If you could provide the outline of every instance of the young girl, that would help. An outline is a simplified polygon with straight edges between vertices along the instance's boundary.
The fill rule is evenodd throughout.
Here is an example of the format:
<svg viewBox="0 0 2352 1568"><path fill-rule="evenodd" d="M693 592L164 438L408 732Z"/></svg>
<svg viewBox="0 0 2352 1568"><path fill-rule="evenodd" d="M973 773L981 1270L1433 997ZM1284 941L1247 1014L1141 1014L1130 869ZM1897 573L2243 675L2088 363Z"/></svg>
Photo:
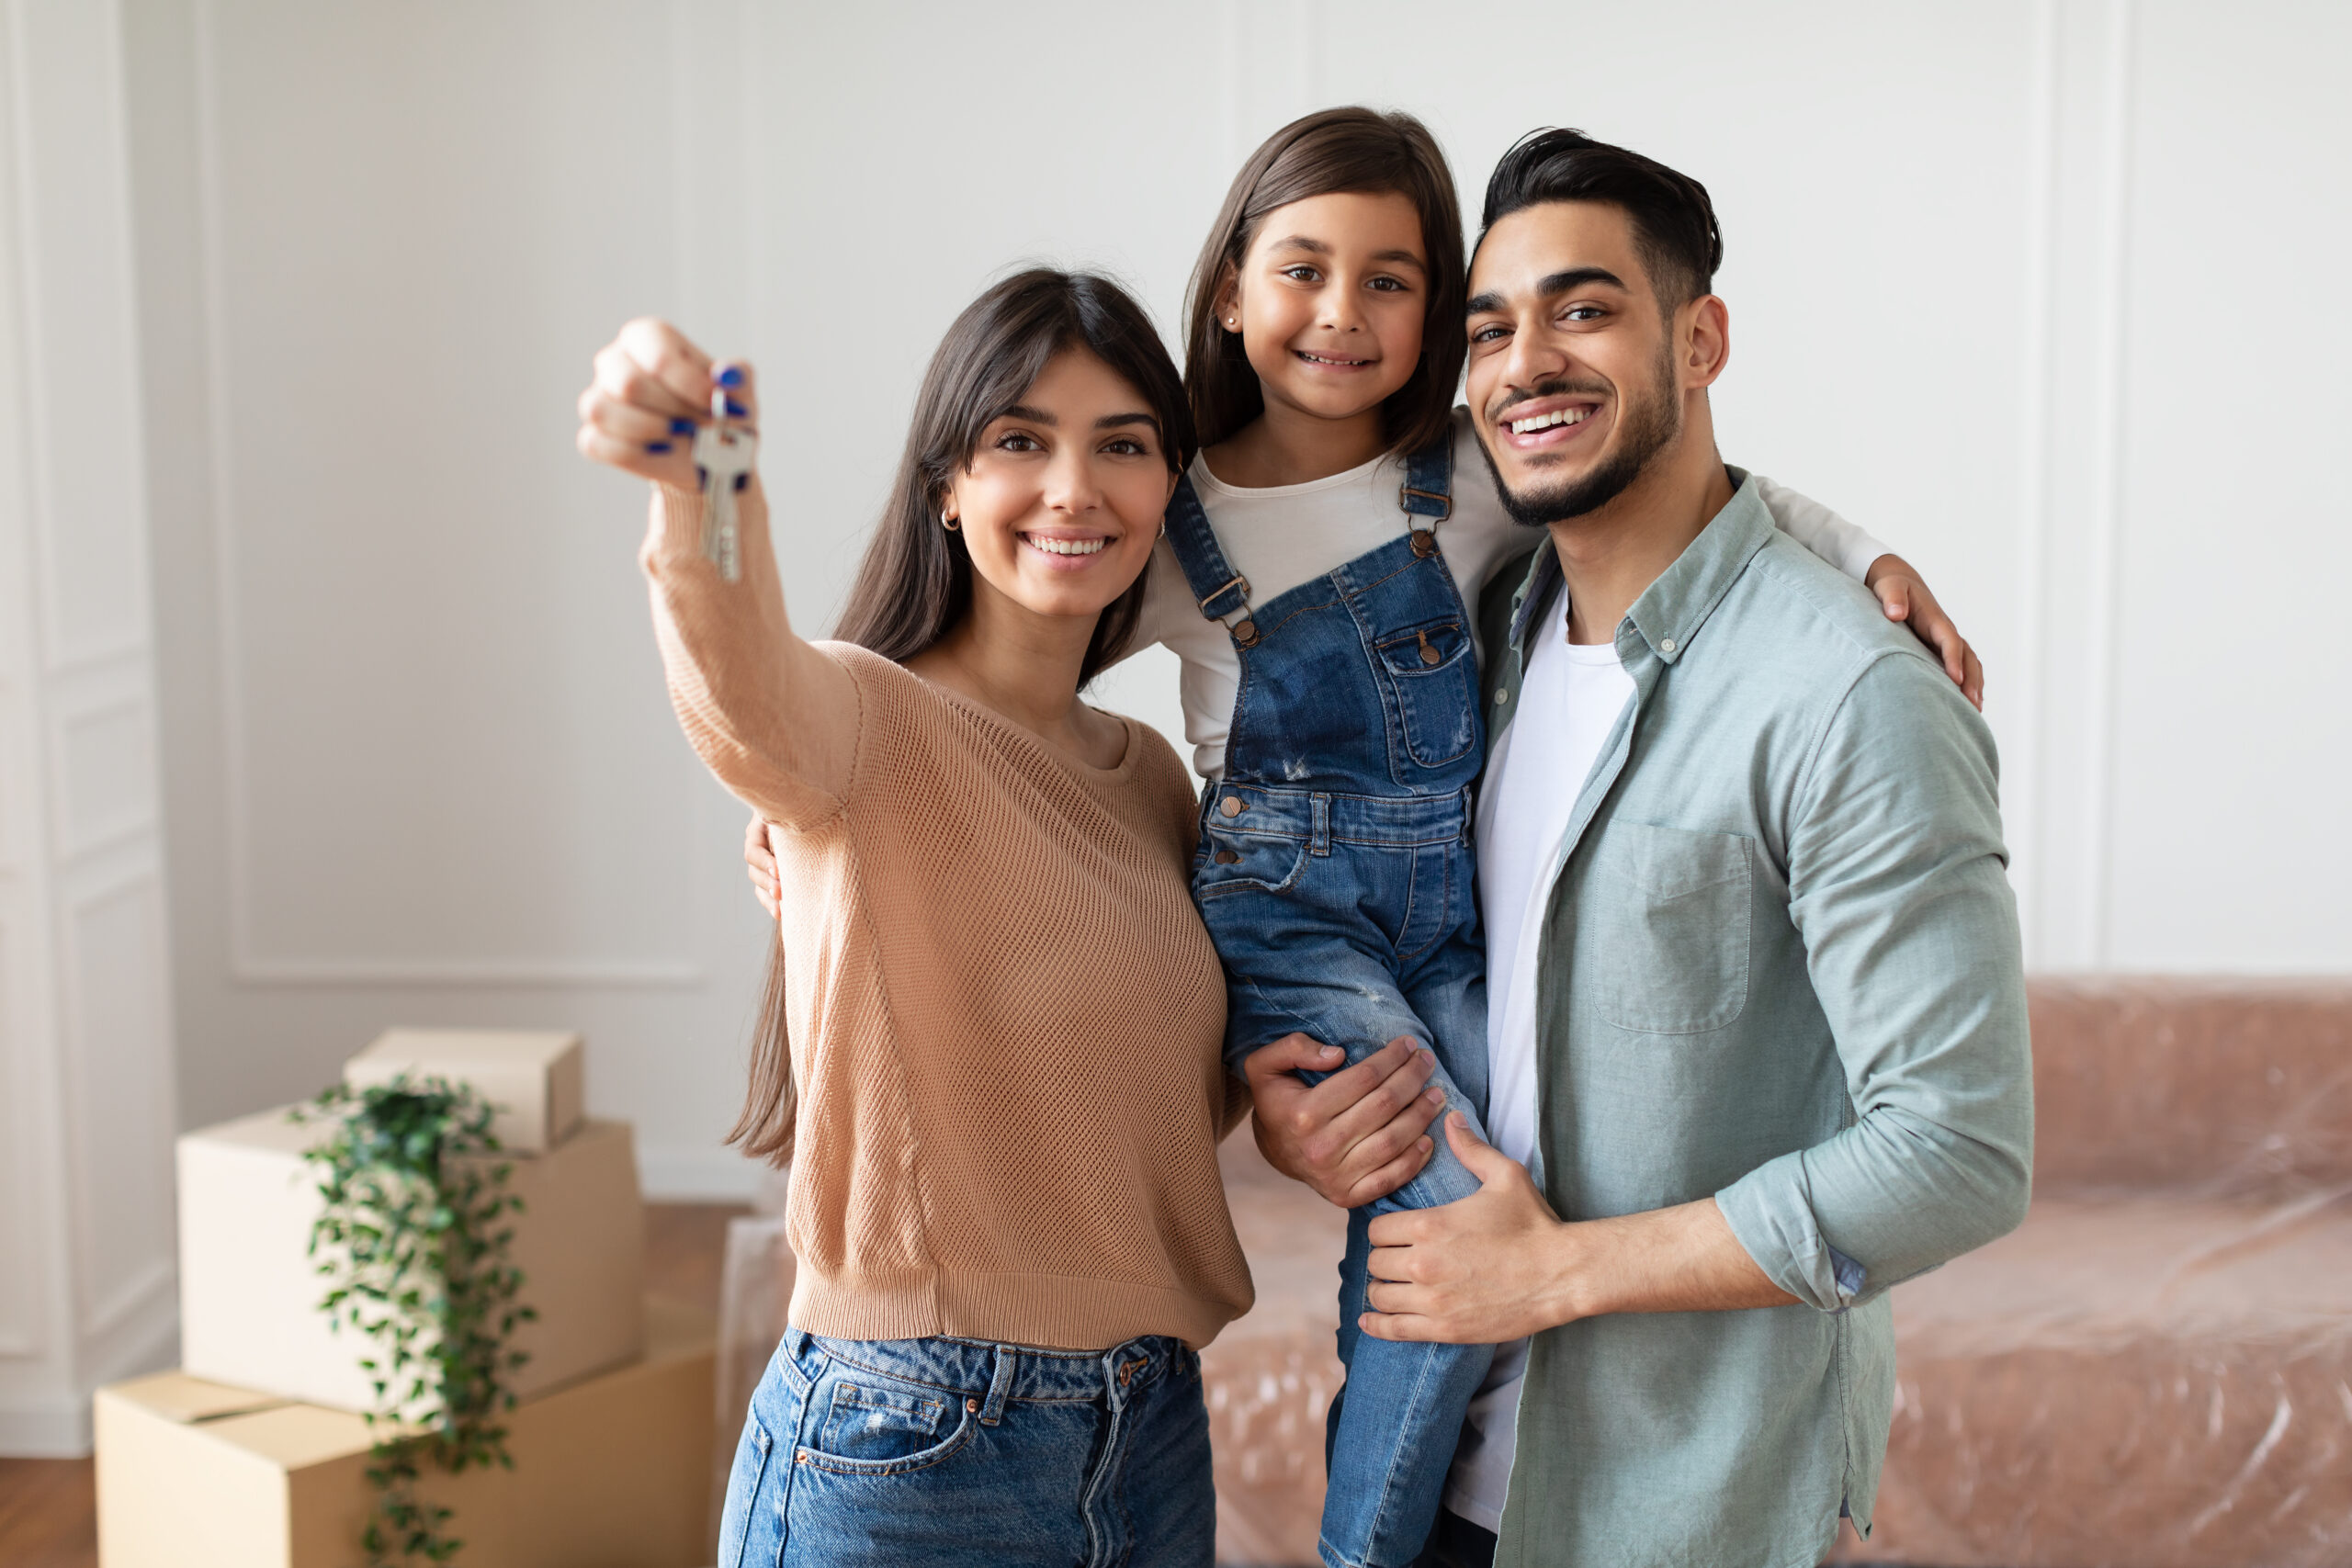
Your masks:
<svg viewBox="0 0 2352 1568"><path fill-rule="evenodd" d="M1404 1037L1434 1051L1433 1088L1476 1125L1487 1078L1487 1013L1473 862L1474 786L1483 761L1473 607L1493 568L1532 541L1502 511L1466 415L1452 406L1464 350L1462 227L1449 171L1431 136L1412 117L1345 107L1308 116L1274 134L1238 174L1195 267L1188 324L1186 385L1202 448L1178 486L1147 587L1136 644L1163 643L1180 654L1187 735L1204 789L1192 889L1227 972L1230 1064L1295 1032L1326 1043L1331 1070ZM1402 1568L1419 1554L1440 1505L1465 1411L1487 1371L1491 1348L1388 1342L1360 1335L1372 1215L1466 1197L1476 1182L1439 1140L1418 1176L1352 1212L1340 1285L1340 1350L1349 1379L1330 1415L1321 1554L1335 1568ZM1791 491L1760 484L1779 526L1937 633L1958 681L1965 651L1906 568L1855 526ZM772 873L756 840L746 851L764 897Z"/></svg>

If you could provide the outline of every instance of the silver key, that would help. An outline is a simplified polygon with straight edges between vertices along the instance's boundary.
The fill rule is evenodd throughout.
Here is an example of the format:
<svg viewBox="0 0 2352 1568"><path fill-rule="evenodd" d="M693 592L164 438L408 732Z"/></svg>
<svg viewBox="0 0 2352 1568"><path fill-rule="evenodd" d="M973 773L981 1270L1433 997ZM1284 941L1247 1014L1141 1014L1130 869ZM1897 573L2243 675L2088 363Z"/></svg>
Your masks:
<svg viewBox="0 0 2352 1568"><path fill-rule="evenodd" d="M755 465L758 438L752 431L731 423L727 412L727 392L721 388L712 392L712 419L697 432L693 453L704 484L702 546L705 556L718 567L724 581L734 583L741 576L736 494Z"/></svg>

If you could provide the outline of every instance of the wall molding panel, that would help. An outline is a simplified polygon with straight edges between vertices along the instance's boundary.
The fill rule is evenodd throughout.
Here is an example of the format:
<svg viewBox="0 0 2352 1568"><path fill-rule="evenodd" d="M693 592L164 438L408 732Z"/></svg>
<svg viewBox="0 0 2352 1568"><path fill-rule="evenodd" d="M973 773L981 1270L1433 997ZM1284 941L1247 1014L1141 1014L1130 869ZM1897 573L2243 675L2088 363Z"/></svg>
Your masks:
<svg viewBox="0 0 2352 1568"><path fill-rule="evenodd" d="M171 1152L176 1095L160 821L153 644L120 28L115 5L11 0L0 33L6 142L0 175L0 624L11 628L0 656L0 1071L10 1123L0 1276L24 1285L0 1291L0 1451L63 1454L87 1450L90 1389L169 1359L177 1325Z"/></svg>
<svg viewBox="0 0 2352 1568"><path fill-rule="evenodd" d="M2026 797L2020 897L2029 922L2029 960L2042 967L2097 968L2107 963L2111 860L2125 398L2134 0L2042 0L2038 144L2042 162L2032 181L2041 274L2026 361L2040 383L2029 389L2026 469L2030 485L2021 589L2029 649L2023 775L2008 793Z"/></svg>
<svg viewBox="0 0 2352 1568"><path fill-rule="evenodd" d="M238 243L235 154L226 150L223 50L251 50L251 36L224 28L223 8L210 0L193 0L196 197L201 236L204 356L207 367L219 712L220 716L230 975L241 986L263 988L390 988L403 990L674 990L704 984L707 968L689 957L589 950L549 954L485 951L481 945L435 954L434 910L419 906L399 937L407 957L376 952L300 953L285 951L264 933L303 924L272 907L283 885L270 873L272 815L255 803L256 780L288 765L259 733L254 677L273 665L252 651L253 581L283 581L279 563L247 536L248 519L275 517L246 479L241 434L277 415L275 384L249 367L232 288L250 267ZM675 254L684 297L706 307L741 299L741 283L712 287L705 256L726 255L742 267L741 203L729 200L725 160L742 161L740 102L702 84L731 81L741 58L726 36L680 5L671 26L674 145L699 154L676 158ZM677 771L676 818L695 816L699 779ZM248 394L249 375L266 383Z"/></svg>

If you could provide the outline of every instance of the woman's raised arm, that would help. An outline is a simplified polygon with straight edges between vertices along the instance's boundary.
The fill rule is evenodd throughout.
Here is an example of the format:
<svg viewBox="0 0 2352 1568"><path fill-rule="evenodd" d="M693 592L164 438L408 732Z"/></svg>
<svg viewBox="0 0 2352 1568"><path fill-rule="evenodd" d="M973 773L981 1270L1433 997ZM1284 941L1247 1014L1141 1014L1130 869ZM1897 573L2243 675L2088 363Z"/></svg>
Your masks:
<svg viewBox="0 0 2352 1568"><path fill-rule="evenodd" d="M770 543L764 492L754 473L737 496L742 570L740 581L729 583L702 552L702 497L693 456L695 431L710 417L710 396L722 389L729 400L729 416L756 430L758 407L749 366L716 363L666 322L642 318L628 323L595 358L594 380L579 400L579 448L586 457L652 481L651 517L640 559L650 581L653 614L673 705L693 746L723 784L768 819L787 827L812 827L839 810L852 775L857 735L857 697L852 679L840 664L791 630Z"/></svg>

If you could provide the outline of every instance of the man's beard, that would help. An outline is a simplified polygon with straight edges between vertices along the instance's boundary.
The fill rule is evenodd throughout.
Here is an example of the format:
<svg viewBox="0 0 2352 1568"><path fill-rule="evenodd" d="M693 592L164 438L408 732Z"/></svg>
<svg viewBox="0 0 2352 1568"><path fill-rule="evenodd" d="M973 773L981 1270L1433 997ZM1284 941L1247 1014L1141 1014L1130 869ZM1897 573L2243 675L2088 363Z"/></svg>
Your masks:
<svg viewBox="0 0 2352 1568"><path fill-rule="evenodd" d="M1487 441L1478 443L1507 513L1521 525L1535 528L1591 513L1611 502L1636 480L1652 459L1681 434L1681 404L1672 390L1671 349L1660 358L1656 376L1636 399L1623 401L1619 449L1597 468L1581 477L1515 491L1504 479ZM1585 389L1556 381L1535 388L1527 400Z"/></svg>

